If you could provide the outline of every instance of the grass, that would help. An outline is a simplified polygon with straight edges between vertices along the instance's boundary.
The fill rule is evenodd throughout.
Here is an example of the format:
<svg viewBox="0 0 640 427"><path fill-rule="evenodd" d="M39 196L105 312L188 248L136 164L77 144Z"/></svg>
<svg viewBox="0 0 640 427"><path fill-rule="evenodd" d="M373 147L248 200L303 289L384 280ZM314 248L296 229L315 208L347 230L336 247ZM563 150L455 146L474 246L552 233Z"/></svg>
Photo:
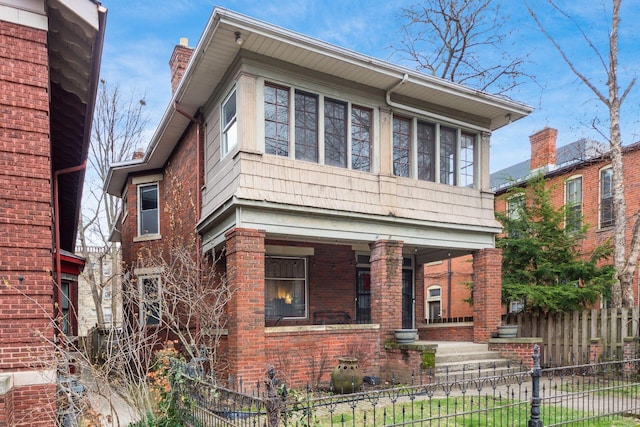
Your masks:
<svg viewBox="0 0 640 427"><path fill-rule="evenodd" d="M319 408L315 410L308 425L309 418L303 413L290 412L289 425L298 425L319 427L332 426L354 426L363 427L367 426L404 425L430 426L434 423L443 427L526 426L530 417L530 409L529 402L506 399L459 397L444 399L429 399L386 406L380 405L375 407L362 401L356 407L342 406L344 412L331 414ZM595 415L584 411L563 408L559 415L553 406L541 407L543 425L556 424L563 422L570 422L562 425L572 426L585 425L600 427L629 427L639 425L637 420L617 416L604 419L589 419Z"/></svg>

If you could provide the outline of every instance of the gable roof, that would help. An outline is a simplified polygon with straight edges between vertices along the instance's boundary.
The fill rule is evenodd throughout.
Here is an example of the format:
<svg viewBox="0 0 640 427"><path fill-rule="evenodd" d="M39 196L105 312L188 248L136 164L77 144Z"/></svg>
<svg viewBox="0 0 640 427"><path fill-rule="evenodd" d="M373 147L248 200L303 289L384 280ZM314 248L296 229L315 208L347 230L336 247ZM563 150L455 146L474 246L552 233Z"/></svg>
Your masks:
<svg viewBox="0 0 640 427"><path fill-rule="evenodd" d="M143 158L112 165L105 186L107 193L120 196L128 174L153 169L162 168L190 121L185 116L176 112L173 106L178 103L182 110L193 116L207 101L211 94L224 78L226 71L241 50L290 63L309 69L384 91L394 90L394 96L426 100L430 100L439 106L455 110L481 124L490 132L531 113L533 109L527 105L471 89L461 85L352 51L261 21L216 6L197 45L181 80L166 110ZM241 47L236 41L236 32L241 34L243 41Z"/></svg>
<svg viewBox="0 0 640 427"><path fill-rule="evenodd" d="M574 167L593 159L599 158L608 153L608 147L604 144L589 138L583 138L556 149L556 164L547 166L541 170L532 171L530 167L531 161L529 159L495 172L490 175L490 187L492 191L499 192L527 180L533 173L542 172L546 175L555 172L564 171L569 168Z"/></svg>

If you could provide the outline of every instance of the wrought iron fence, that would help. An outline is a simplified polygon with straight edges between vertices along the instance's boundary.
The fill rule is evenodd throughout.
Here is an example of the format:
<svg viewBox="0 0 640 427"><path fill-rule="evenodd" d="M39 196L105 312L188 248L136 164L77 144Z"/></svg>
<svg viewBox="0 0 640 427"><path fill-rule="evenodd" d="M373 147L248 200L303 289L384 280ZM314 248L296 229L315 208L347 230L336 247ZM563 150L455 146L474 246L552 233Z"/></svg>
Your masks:
<svg viewBox="0 0 640 427"><path fill-rule="evenodd" d="M265 383L256 385L253 394L222 387L211 381L190 378L183 383L182 393L188 414L188 424L194 426L287 426L469 426L538 426L587 425L595 421L610 420L614 426L625 417L640 418L640 382L638 378L639 359L632 359L543 369L534 355L535 368L526 372L514 370L496 375L479 378L424 376L420 384L388 384L386 388L365 384L360 392L342 395L320 390L295 390L278 383L273 372Z"/></svg>

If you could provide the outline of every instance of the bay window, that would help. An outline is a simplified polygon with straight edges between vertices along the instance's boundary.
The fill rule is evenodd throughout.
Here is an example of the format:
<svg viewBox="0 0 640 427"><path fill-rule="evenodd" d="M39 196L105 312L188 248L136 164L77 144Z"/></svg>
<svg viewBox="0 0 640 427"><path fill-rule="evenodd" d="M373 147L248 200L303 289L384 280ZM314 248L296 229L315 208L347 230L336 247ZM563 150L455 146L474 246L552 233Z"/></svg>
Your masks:
<svg viewBox="0 0 640 427"><path fill-rule="evenodd" d="M221 156L224 157L237 143L238 138L237 127L237 117L236 94L235 87L228 96L224 99L222 106L222 131L221 152Z"/></svg>
<svg viewBox="0 0 640 427"><path fill-rule="evenodd" d="M411 120L409 119L398 117L394 117L393 124L393 174L397 176L406 177L410 177L411 140Z"/></svg>

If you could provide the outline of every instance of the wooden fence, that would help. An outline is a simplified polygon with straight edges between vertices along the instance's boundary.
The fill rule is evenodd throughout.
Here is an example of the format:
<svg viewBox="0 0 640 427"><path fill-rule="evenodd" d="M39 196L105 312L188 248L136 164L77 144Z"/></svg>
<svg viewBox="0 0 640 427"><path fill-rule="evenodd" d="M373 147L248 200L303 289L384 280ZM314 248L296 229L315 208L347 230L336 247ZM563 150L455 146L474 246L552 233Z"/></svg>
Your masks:
<svg viewBox="0 0 640 427"><path fill-rule="evenodd" d="M638 338L639 329L639 319L640 309L636 307L631 309L596 309L579 311L568 313L537 315L522 313L507 315L506 323L519 325L518 337L538 337L543 339L543 360L548 364L552 365L576 363L585 360L589 355L589 346L593 339L601 339L601 345L602 353L614 357L622 357L623 339L630 337Z"/></svg>

